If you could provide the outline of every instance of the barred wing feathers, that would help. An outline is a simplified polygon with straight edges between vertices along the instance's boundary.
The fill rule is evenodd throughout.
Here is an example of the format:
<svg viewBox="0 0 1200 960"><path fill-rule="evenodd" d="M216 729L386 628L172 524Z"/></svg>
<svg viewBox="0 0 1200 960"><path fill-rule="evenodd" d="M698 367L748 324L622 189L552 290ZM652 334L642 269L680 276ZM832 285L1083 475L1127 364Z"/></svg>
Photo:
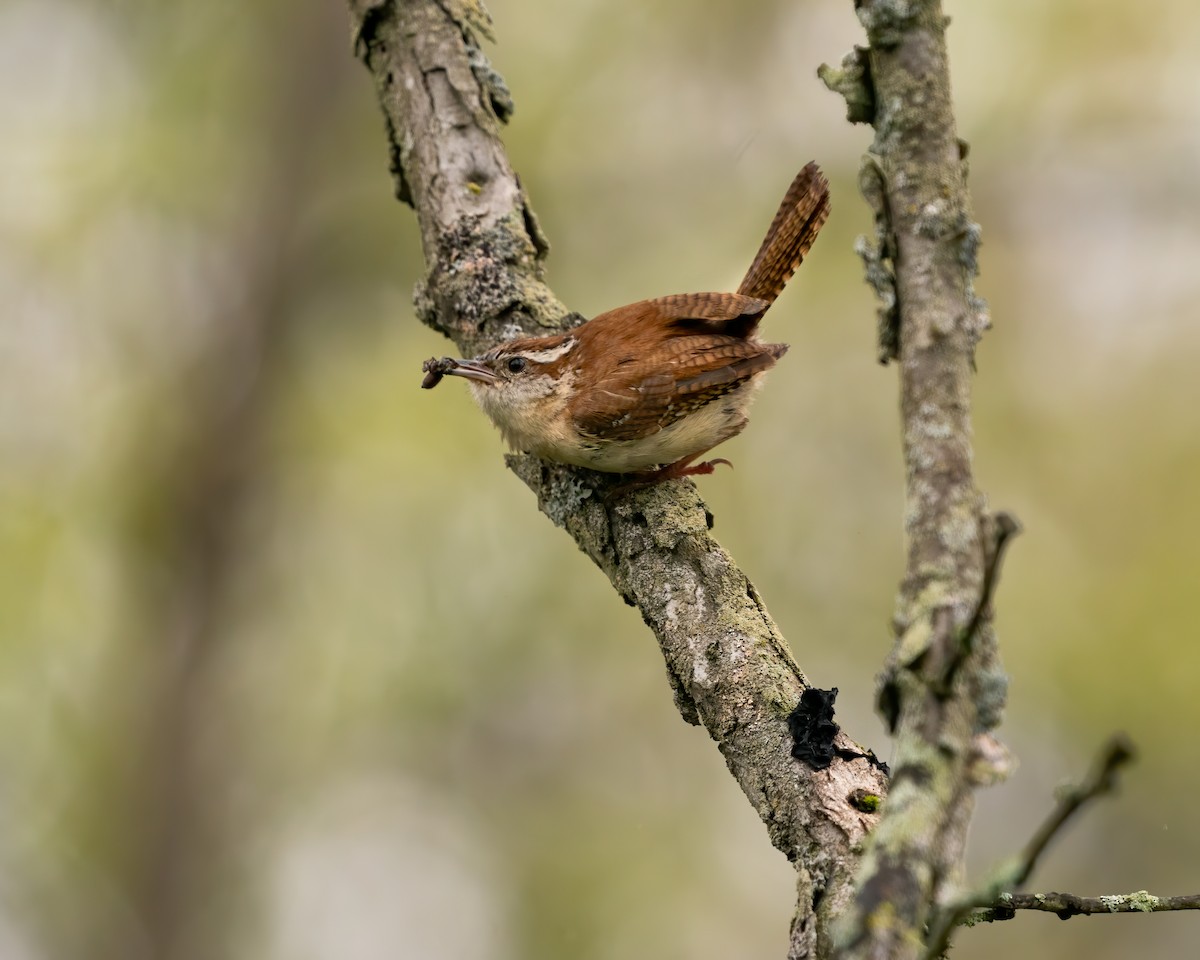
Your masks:
<svg viewBox="0 0 1200 960"><path fill-rule="evenodd" d="M591 321L595 330L586 347L591 356L580 356L581 364L597 377L593 389L578 393L569 411L580 432L601 441L635 440L652 434L728 394L771 367L788 347L748 340L768 304L761 299L726 293L674 295L638 304L640 315L615 318L610 336L603 315Z"/></svg>

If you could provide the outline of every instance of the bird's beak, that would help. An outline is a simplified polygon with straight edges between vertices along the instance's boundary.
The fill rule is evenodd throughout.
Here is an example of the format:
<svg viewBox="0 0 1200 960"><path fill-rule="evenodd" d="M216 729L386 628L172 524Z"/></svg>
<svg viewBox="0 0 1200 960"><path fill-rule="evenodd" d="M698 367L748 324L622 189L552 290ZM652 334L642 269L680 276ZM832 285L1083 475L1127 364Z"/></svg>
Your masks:
<svg viewBox="0 0 1200 960"><path fill-rule="evenodd" d="M444 371L447 375L458 376L485 383L495 383L499 378L488 366L475 359L457 361L453 367Z"/></svg>

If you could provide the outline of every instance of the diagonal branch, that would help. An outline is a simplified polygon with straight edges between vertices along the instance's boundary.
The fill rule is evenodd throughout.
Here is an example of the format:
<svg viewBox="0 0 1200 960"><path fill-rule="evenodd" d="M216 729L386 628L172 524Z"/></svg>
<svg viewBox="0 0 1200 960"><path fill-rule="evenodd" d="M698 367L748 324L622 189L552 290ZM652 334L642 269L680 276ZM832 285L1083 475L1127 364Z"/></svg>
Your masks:
<svg viewBox="0 0 1200 960"><path fill-rule="evenodd" d="M1051 841L1080 810L1092 801L1115 790L1117 773L1122 767L1134 759L1135 749L1124 735L1116 735L1107 743L1084 781L1064 791L1059 798L1059 802L1028 843L1018 859L1018 866L1011 879L1011 886L1015 888L1025 884L1035 869L1038 861Z"/></svg>
<svg viewBox="0 0 1200 960"><path fill-rule="evenodd" d="M680 713L689 722L702 724L717 743L729 769L768 828L772 842L796 864L799 875L797 912L793 921L791 957L828 954L830 920L846 901L857 849L876 818L857 798L885 793L885 776L865 758L836 760L826 771L811 771L792 760L787 718L808 684L752 584L710 534L711 518L691 482L662 484L610 502L602 495L608 481L598 475L514 455L508 464L536 493L540 510L565 529L603 571L626 602L637 606L660 643ZM421 320L452 338L466 356L504 339L565 329L577 321L543 283L542 264L548 248L497 133L512 107L507 90L482 53L474 37L481 12L470 0L349 0L356 50L374 78L387 129L398 198L413 205L420 224L428 272L416 296ZM834 743L848 755L861 753L842 732Z"/></svg>

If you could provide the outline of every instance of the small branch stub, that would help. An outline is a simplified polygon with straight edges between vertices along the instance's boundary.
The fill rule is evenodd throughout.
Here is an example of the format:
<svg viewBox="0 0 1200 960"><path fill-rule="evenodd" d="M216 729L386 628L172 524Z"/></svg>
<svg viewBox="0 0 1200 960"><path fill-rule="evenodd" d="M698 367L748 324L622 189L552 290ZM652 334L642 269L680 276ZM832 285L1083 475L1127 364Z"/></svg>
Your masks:
<svg viewBox="0 0 1200 960"><path fill-rule="evenodd" d="M818 70L818 76L828 89L844 98L847 108L846 118L852 124L871 124L875 119L875 94L870 72L869 50L856 46L843 59L840 67L835 68L823 63Z"/></svg>

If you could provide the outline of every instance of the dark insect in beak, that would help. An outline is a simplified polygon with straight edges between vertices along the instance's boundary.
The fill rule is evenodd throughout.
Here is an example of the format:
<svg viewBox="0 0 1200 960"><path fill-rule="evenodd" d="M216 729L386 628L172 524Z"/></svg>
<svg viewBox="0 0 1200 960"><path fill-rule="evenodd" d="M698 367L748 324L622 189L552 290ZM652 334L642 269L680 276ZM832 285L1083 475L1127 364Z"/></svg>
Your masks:
<svg viewBox="0 0 1200 960"><path fill-rule="evenodd" d="M445 357L440 359L430 358L423 363L422 370L426 374L421 384L421 389L430 389L438 385L442 378L453 369L457 362L451 358Z"/></svg>
<svg viewBox="0 0 1200 960"><path fill-rule="evenodd" d="M421 384L422 389L430 389L437 385L445 375L451 375L487 383L495 382L498 378L486 365L476 360L456 360L447 356L440 359L432 358L423 363L422 368L426 375Z"/></svg>

